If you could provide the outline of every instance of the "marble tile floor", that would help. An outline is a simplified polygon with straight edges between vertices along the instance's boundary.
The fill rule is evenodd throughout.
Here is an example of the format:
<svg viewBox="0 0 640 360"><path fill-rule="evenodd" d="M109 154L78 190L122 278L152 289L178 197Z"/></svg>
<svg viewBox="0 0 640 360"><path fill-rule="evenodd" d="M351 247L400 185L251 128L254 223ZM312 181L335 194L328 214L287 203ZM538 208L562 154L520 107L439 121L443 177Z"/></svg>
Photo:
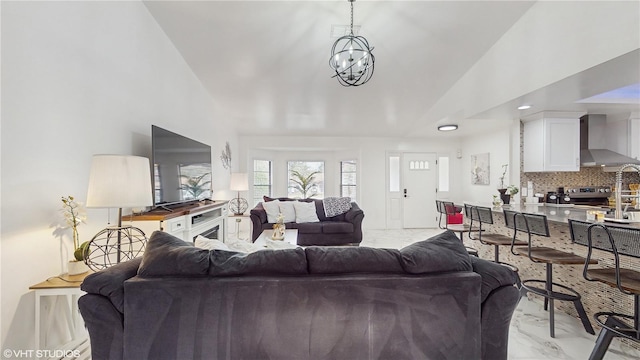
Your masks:
<svg viewBox="0 0 640 360"><path fill-rule="evenodd" d="M511 322L509 340L509 360L516 360L579 360L588 359L595 343L596 337L585 332L579 320L556 310L555 331L557 336L552 339L549 335L548 313L543 309L542 298L522 298L516 309ZM443 231L439 229L408 229L406 230L364 230L362 246L382 248L401 248L414 242L426 239ZM640 351L623 343L618 339L614 338L604 360L640 359Z"/></svg>

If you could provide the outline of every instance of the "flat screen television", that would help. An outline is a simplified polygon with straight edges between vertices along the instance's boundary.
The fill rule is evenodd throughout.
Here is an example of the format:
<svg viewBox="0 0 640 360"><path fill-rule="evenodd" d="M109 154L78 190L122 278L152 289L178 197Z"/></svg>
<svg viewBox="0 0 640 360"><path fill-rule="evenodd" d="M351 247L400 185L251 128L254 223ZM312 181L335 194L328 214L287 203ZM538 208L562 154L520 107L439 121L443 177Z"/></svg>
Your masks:
<svg viewBox="0 0 640 360"><path fill-rule="evenodd" d="M154 189L154 206L158 207L203 200L211 198L212 194L211 181L212 177L211 166L211 147L205 144L156 126L152 124L152 169Z"/></svg>

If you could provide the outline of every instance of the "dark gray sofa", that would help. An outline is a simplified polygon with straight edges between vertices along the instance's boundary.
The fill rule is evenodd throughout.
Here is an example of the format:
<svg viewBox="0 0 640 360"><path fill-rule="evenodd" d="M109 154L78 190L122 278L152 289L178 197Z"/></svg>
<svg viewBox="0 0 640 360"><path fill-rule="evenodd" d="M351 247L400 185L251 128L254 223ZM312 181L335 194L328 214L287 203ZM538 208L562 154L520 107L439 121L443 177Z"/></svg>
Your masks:
<svg viewBox="0 0 640 360"><path fill-rule="evenodd" d="M325 213L323 201L318 199L304 199L298 201L314 202L316 206L316 213L320 222L312 223L285 223L286 229L298 229L298 237L297 241L298 245L307 246L317 245L322 246L353 245L359 244L362 240L362 222L364 217L364 213L355 202L351 202L352 208L344 214L328 218ZM254 208L250 210L250 218L252 222L252 241L256 240L264 230L273 229L273 223L269 223L267 219L267 214L261 202ZM277 200L284 201L295 201L298 199L282 198L278 198ZM276 200L270 198L265 197L265 201Z"/></svg>
<svg viewBox="0 0 640 360"><path fill-rule="evenodd" d="M505 267L468 255L464 247L452 232L448 231L430 239L410 245L400 250L359 247L312 247L281 250L266 250L248 254L199 249L162 231L152 234L143 258L122 263L88 276L80 287L88 293L80 298L79 307L90 335L92 359L332 359L478 359L495 360L506 359L509 323L519 298L518 290L515 286L517 274Z"/></svg>

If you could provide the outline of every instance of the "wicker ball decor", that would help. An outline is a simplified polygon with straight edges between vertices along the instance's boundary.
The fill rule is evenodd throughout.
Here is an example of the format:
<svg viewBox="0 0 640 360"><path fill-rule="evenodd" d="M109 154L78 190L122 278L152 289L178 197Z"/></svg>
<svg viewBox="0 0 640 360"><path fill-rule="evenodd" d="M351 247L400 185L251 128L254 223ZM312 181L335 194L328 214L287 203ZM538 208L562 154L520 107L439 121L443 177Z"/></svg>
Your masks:
<svg viewBox="0 0 640 360"><path fill-rule="evenodd" d="M147 239L143 231L138 228L130 226L125 226L121 227L109 227L96 234L89 243L85 262L92 270L97 271L107 268L120 262L130 260L140 256L144 253Z"/></svg>
<svg viewBox="0 0 640 360"><path fill-rule="evenodd" d="M233 198L228 202L229 209L233 214L238 215L243 214L248 208L248 203L246 199L242 198Z"/></svg>

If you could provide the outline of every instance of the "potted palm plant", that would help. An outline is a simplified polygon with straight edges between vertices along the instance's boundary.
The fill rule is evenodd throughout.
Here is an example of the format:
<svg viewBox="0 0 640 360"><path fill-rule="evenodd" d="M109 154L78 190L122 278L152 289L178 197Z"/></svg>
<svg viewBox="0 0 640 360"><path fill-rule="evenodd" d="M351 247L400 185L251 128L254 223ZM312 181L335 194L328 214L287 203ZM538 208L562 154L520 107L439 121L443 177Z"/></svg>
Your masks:
<svg viewBox="0 0 640 360"><path fill-rule="evenodd" d="M296 190L302 194L302 198L305 199L312 197L317 194L317 184L314 180L314 176L320 173L319 171L315 171L310 173L306 175L296 170L291 171L292 178L290 180L295 184L290 187Z"/></svg>

